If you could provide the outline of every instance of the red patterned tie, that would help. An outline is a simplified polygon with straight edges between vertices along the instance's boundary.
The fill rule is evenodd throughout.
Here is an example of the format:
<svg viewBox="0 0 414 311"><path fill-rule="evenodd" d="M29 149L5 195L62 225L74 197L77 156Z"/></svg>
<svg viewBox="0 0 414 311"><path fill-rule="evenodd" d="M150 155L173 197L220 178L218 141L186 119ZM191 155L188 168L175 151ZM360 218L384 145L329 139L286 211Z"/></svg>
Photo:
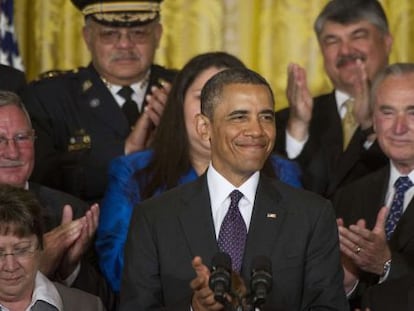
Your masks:
<svg viewBox="0 0 414 311"><path fill-rule="evenodd" d="M242 263L247 235L247 228L239 209L238 204L243 195L239 190L233 190L230 195L231 202L228 210L221 225L219 234L218 243L219 249L223 252L229 254L232 260L232 267L234 271L240 272Z"/></svg>

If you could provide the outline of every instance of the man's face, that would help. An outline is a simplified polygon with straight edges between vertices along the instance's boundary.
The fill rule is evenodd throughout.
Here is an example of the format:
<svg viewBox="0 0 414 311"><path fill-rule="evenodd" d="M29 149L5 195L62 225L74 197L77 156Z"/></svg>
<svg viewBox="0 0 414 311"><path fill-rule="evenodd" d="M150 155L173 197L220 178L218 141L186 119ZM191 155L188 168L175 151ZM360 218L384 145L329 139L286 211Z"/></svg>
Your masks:
<svg viewBox="0 0 414 311"><path fill-rule="evenodd" d="M0 254L8 254L12 253L16 255L8 255L0 257L0 304L8 306L6 302L17 300L31 299L32 293L34 286L34 282L39 265L40 253L35 235L21 238L13 235L0 235Z"/></svg>
<svg viewBox="0 0 414 311"><path fill-rule="evenodd" d="M84 28L83 32L85 41L92 56L92 61L98 73L110 83L121 85L129 85L140 80L142 80L153 62L154 56L160 40L162 32L162 27L159 23L155 21L143 26L131 27L110 27L102 25L90 20Z"/></svg>
<svg viewBox="0 0 414 311"><path fill-rule="evenodd" d="M361 59L366 68L369 80L373 79L379 71L387 65L388 59L392 44L392 37L388 34L384 34L375 26L367 21L361 21L345 25L329 21L324 24L321 34L318 38L324 60L325 69L335 88L352 94L352 87L355 76L360 72L356 64L357 59Z"/></svg>
<svg viewBox="0 0 414 311"><path fill-rule="evenodd" d="M387 77L379 86L375 96L374 113L374 126L379 144L384 152L393 162L401 173L408 173L414 169L414 73L398 76Z"/></svg>
<svg viewBox="0 0 414 311"><path fill-rule="evenodd" d="M275 129L273 102L269 90L263 85L241 84L231 84L224 87L220 102L215 106L212 120L208 122L208 131L211 144L212 162L214 168L230 181L234 186L239 186L255 172L262 168L267 158L273 149L276 130Z"/></svg>
<svg viewBox="0 0 414 311"><path fill-rule="evenodd" d="M17 141L18 138L27 137L28 134L32 138L33 132L23 111L15 106L9 105L7 106L0 107L0 140L9 139L0 144L0 183L10 184L20 187L24 187L32 171L34 163L34 150L33 139Z"/></svg>

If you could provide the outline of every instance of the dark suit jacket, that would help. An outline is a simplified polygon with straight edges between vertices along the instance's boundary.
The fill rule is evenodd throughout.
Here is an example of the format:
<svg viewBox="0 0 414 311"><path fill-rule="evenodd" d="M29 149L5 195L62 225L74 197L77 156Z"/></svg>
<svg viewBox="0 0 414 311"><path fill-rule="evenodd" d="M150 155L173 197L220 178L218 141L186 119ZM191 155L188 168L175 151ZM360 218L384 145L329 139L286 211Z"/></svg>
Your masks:
<svg viewBox="0 0 414 311"><path fill-rule="evenodd" d="M74 219L84 216L89 207L87 203L73 196L58 190L53 189L33 182L29 182L29 191L34 193L41 204L45 209L43 214L44 218L45 226L45 232L49 231L60 225L61 223L63 206L68 204L71 205L73 211Z"/></svg>
<svg viewBox="0 0 414 311"><path fill-rule="evenodd" d="M385 197L389 180L389 174L390 168L387 166L362 178L338 191L333 201L337 216L343 218L346 226L353 224L361 218L366 220L367 227L372 229L375 225L377 214L385 202ZM390 280L400 278L406 275L414 272L414 200L412 200L405 211L388 243L392 253L392 264L386 283ZM369 273L363 273L361 277L359 288L355 300L363 294L366 288L375 284L378 282L379 277Z"/></svg>
<svg viewBox="0 0 414 311"><path fill-rule="evenodd" d="M124 146L125 140L130 133L130 127L124 114L108 89L91 64L89 67L61 74L51 78L45 78L30 84L25 92L24 101L30 114L37 137L35 144L36 161L31 180L72 194L90 202L100 200L103 195L107 181L107 169L109 161L117 156L124 154ZM173 79L175 72L153 64L151 70L150 81L147 91L162 78L168 81Z"/></svg>
<svg viewBox="0 0 414 311"><path fill-rule="evenodd" d="M31 182L29 184L29 190L35 194L41 204L44 208L45 227L46 233L60 225L61 221L63 205L71 204L73 210L75 219L84 216L89 207L88 207L87 203L73 196L60 191L56 190ZM72 286L85 291L94 295L99 296L104 303L108 310L114 310L116 303L116 298L103 276L101 274L99 270L96 257L96 256L92 247L84 257L81 263L81 268L79 273Z"/></svg>
<svg viewBox="0 0 414 311"><path fill-rule="evenodd" d="M380 284L369 288L364 296L363 303L364 308L369 307L371 311L388 311L392 310L399 311L412 311L414 304L414 275L410 275L405 277Z"/></svg>
<svg viewBox="0 0 414 311"><path fill-rule="evenodd" d="M343 138L341 120L338 112L334 93L330 93L314 98L313 113L309 129L309 138L301 153L296 159L302 168L303 174L303 184L305 188L323 195L330 199L338 188L367 174L385 165L387 160L376 142L367 150L362 146L366 140L366 136L358 127L347 149L343 152ZM287 123L289 116L289 107L276 113L276 118L277 134L275 147L281 154L286 154L286 139L285 134Z"/></svg>
<svg viewBox="0 0 414 311"><path fill-rule="evenodd" d="M19 95L21 95L23 92L26 85L26 81L24 73L16 69L15 68L0 64L0 90L4 90L13 92Z"/></svg>
<svg viewBox="0 0 414 311"><path fill-rule="evenodd" d="M347 310L347 304L342 285L343 275L339 257L338 238L333 208L330 203L316 195L302 190L298 190L262 175L259 183L247 240L241 274L247 284L249 284L252 259L258 255L265 255L271 259L273 272L273 288L268 299L271 310ZM201 256L205 265L210 265L212 258L218 250L212 218L206 176L205 174L194 182L180 186L157 197L144 202L135 208L125 249L125 262L121 292L121 310L158 310L164 308L170 310L189 310L191 291L188 283L196 276L190 263L195 256ZM275 217L269 217L272 213Z"/></svg>

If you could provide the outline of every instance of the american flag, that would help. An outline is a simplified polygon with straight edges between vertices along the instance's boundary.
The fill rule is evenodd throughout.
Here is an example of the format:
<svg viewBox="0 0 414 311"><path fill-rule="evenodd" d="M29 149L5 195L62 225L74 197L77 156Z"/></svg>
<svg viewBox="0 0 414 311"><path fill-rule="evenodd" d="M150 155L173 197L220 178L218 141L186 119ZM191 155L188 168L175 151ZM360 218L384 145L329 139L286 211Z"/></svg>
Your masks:
<svg viewBox="0 0 414 311"><path fill-rule="evenodd" d="M22 60L19 54L18 47L16 39L14 30L13 17L13 0L0 0L0 63L8 65L18 69L23 70L23 65Z"/></svg>

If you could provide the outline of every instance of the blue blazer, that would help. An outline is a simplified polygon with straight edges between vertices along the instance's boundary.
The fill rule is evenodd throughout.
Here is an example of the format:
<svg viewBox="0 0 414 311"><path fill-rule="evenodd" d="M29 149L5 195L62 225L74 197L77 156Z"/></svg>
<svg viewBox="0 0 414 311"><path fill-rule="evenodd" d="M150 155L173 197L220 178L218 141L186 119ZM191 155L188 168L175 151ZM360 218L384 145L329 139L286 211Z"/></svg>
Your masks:
<svg viewBox="0 0 414 311"><path fill-rule="evenodd" d="M130 221L134 207L142 201L140 186L134 176L135 172L144 168L148 165L153 154L151 150L145 150L128 155L115 158L110 164L109 173L109 181L105 195L101 205L99 225L97 230L96 245L100 267L102 272L114 291L119 292L120 288L120 281L124 264L124 258L123 251L127 236ZM296 163L275 155L271 155L271 162L276 174L280 180L295 187L301 187L300 175L301 176L299 167ZM179 185L184 184L194 180L198 177L193 168L179 179ZM162 192L160 188L157 194Z"/></svg>

